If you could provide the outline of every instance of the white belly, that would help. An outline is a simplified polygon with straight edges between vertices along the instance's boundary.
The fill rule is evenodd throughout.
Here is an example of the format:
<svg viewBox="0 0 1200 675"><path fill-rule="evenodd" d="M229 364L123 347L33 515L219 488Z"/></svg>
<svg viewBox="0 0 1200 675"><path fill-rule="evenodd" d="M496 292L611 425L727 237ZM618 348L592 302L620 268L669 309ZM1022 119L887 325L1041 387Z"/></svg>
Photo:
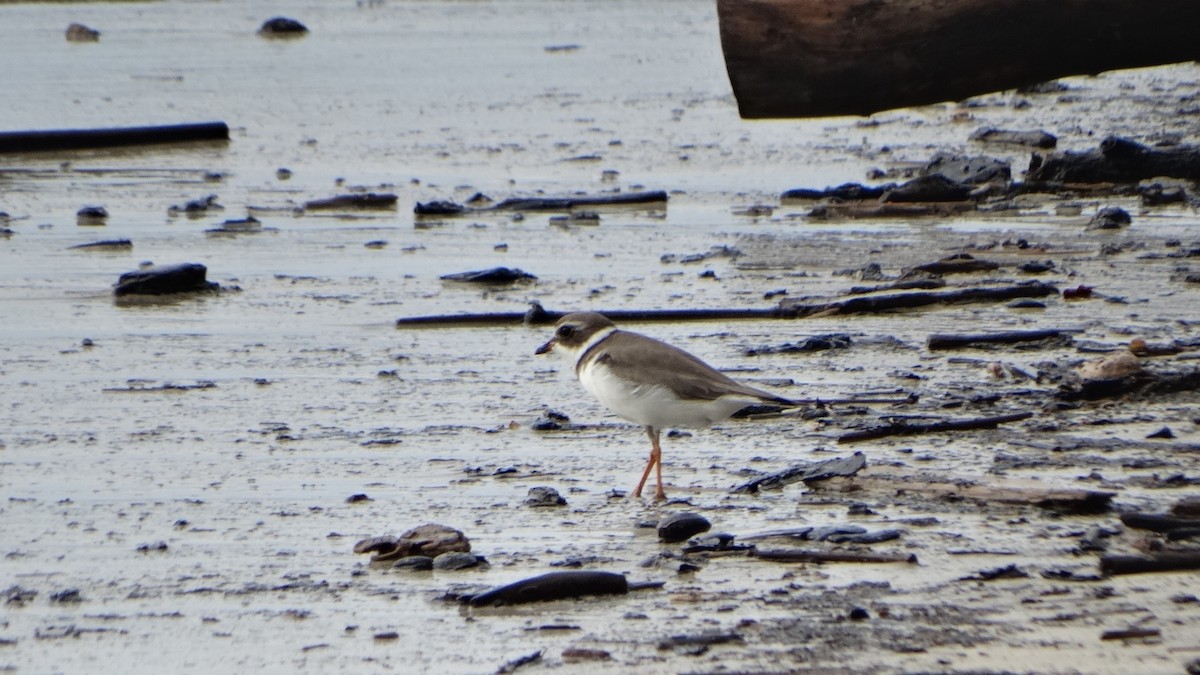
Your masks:
<svg viewBox="0 0 1200 675"><path fill-rule="evenodd" d="M727 396L712 401L679 399L667 387L633 383L614 376L609 369L601 365L588 365L579 374L579 378L584 387L599 401L617 415L631 422L660 429L669 428L703 428L728 418L735 412L752 403L754 399Z"/></svg>

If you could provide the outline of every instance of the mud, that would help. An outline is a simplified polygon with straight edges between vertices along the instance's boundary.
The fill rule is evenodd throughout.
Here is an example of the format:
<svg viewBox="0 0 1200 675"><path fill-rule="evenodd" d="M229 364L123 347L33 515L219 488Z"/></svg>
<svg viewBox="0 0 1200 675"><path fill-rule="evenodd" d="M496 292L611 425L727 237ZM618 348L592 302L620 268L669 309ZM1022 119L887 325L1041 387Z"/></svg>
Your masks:
<svg viewBox="0 0 1200 675"><path fill-rule="evenodd" d="M254 35L267 17L254 4L8 4L0 7L0 43L26 58L7 71L0 129L93 128L225 119L233 131L229 143L0 156L0 209L9 215L0 244L0 470L1 667L18 672L314 671L539 672L569 668L590 672L1177 672L1199 656L1195 570L1103 577L1099 556L1187 545L1121 524L1121 511L1161 513L1196 490L1200 443L1194 390L1061 402L1057 374L1136 340L1179 347L1138 358L1147 370L1168 373L1196 367L1195 211L1187 202L1146 207L1131 193L1024 194L1003 210L865 220L809 219L810 205L782 202L781 193L903 174L941 151L987 153L1027 166L1029 149L970 142L976 128L1046 130L1063 150L1086 151L1107 135L1197 143L1190 103L1200 89L1200 67L1187 64L1064 80L1061 87L857 118L751 123L739 121L721 62L714 9L706 2L300 3L287 9L310 33L284 42ZM533 356L544 327L395 328L397 317L458 312L521 312L535 299L549 309L763 308L785 300L816 304L964 251L999 266L946 277L949 287L1007 285L1031 278L1020 266L1037 261L1038 281L1091 292L1073 301L1050 295L1039 309L983 302L849 316L630 326L682 346L736 376L794 399L887 399L889 403L832 403L823 414L757 416L664 440L668 504L626 499L649 450L643 433L602 411L559 362ZM659 542L656 523L687 510L736 538L786 528L851 526L902 533L873 545L804 541L805 548L917 562L783 562ZM395 569L352 552L356 542L434 522L461 530L487 564L460 570ZM613 572L663 588L499 608L467 607L461 598L564 567ZM667 190L666 204L598 208L598 219L551 221L557 214L490 211L444 219L414 217L416 203L565 196ZM141 263L203 263L221 292L114 302L112 284ZM1034 412L998 428L838 443L843 434L896 419L924 422ZM858 451L868 460L858 475L749 493L732 492L755 478ZM1072 339L930 351L930 335L1060 330ZM398 196L395 209L303 211L310 200L371 192ZM443 282L441 275L502 266L537 276L517 285ZM1037 496L1075 491L1107 493L1111 509L1083 514ZM1117 230L1087 230L1092 215L1114 205L1133 217ZM568 505L536 509L524 503L532 487L553 487ZM62 30L75 21L102 31L99 43L66 43ZM222 237L205 232L251 213L263 227ZM840 348L798 352L778 347L836 333ZM75 213L92 204L110 213L102 225L79 224ZM170 210L213 193L224 209ZM553 410L557 429L533 430ZM121 239L132 246L71 247Z"/></svg>

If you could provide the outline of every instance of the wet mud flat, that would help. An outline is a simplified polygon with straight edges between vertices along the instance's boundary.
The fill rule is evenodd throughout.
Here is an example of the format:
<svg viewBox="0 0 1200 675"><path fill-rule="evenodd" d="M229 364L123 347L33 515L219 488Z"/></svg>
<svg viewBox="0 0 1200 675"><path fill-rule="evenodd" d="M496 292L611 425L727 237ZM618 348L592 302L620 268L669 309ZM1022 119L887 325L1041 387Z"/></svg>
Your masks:
<svg viewBox="0 0 1200 675"><path fill-rule="evenodd" d="M1058 86L858 119L742 124L723 80L712 9L705 3L516 3L508 16L474 2L297 8L312 33L298 41L268 42L252 34L265 17L233 4L246 30L213 25L207 9L190 26L250 66L220 90L199 62L107 80L112 101L69 108L74 125L146 123L121 116L131 91L156 113L186 108L190 119L234 119L229 144L3 157L0 256L4 404L0 415L1 665L15 672L388 670L438 672L1180 672L1200 655L1196 570L1152 570L1172 552L1193 551L1198 452L1195 186L1181 178L1055 187L923 203L789 195L788 190L909 182L940 152L1005 159L1020 183L1033 153L1088 152L1113 135L1161 149L1197 143L1188 112L1200 84L1195 65L1063 80ZM664 439L668 503L627 499L648 449L643 432L602 411L559 362L532 355L549 328L517 323L398 328L397 318L487 311L524 312L532 300L553 311L815 308L793 318L626 324L690 350L736 377L810 403ZM60 38L69 16L102 29L92 52L54 52L47 63L118 63L139 50L201 50L152 11L102 4L91 18L57 6L16 5L3 30ZM469 84L453 95L410 86L402 96L348 45L367 45L384 62L394 35L368 26L393 26ZM453 527L469 538L474 565L455 570L354 553L360 540L397 535L427 522ZM621 574L634 588L524 604L470 604L469 598L510 583L565 570ZM202 262L217 292L116 299L112 284L143 263ZM668 193L656 204L522 210L489 208L507 199L652 192ZM462 54L435 45L471 28L485 40L499 69L455 68ZM1056 149L970 140L983 127L1053 132ZM849 475L797 481L789 469L861 452L866 463ZM686 513L711 524L698 541L660 541L658 524ZM28 127L51 92L28 84L4 125ZM280 62L310 67L325 100L280 85ZM501 266L537 277L480 285L441 277ZM395 194L391 202L306 208L342 194ZM411 207L439 200L468 205L467 213L420 216ZM1184 199L1159 204L1143 197L1154 182L1183 189ZM655 27L656 40L628 40L629 27ZM1104 224L1094 217L1115 206L1131 217ZM108 218L80 220L86 205L104 205ZM979 290L1033 288L1010 297ZM738 487L783 475L753 492Z"/></svg>

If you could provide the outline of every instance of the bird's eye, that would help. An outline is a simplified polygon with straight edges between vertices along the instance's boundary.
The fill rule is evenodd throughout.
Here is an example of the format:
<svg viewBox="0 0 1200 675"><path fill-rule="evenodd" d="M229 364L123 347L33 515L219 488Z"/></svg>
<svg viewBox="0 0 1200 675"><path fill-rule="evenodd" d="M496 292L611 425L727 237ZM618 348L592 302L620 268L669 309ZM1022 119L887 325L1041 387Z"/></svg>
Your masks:
<svg viewBox="0 0 1200 675"><path fill-rule="evenodd" d="M575 328L570 325L565 325L557 328L557 336L560 338L570 338L575 332Z"/></svg>

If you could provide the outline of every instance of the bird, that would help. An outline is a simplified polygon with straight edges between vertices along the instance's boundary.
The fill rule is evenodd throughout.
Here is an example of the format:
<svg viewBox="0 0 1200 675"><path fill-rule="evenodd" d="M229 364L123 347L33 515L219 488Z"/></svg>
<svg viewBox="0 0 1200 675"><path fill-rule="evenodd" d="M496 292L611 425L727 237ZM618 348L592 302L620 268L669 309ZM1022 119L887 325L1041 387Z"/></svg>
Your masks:
<svg viewBox="0 0 1200 675"><path fill-rule="evenodd" d="M766 403L789 407L798 406L798 402L739 382L718 371L697 357L677 347L645 335L619 329L610 319L597 312L568 313L557 321L552 337L534 352L539 355L555 351L573 362L575 373L585 389L607 408L622 418L643 426L652 446L647 464L632 496L639 499L651 471L656 469L657 482L656 499L666 499L662 478L660 434L666 428L704 428L727 419L736 412L750 405Z"/></svg>

